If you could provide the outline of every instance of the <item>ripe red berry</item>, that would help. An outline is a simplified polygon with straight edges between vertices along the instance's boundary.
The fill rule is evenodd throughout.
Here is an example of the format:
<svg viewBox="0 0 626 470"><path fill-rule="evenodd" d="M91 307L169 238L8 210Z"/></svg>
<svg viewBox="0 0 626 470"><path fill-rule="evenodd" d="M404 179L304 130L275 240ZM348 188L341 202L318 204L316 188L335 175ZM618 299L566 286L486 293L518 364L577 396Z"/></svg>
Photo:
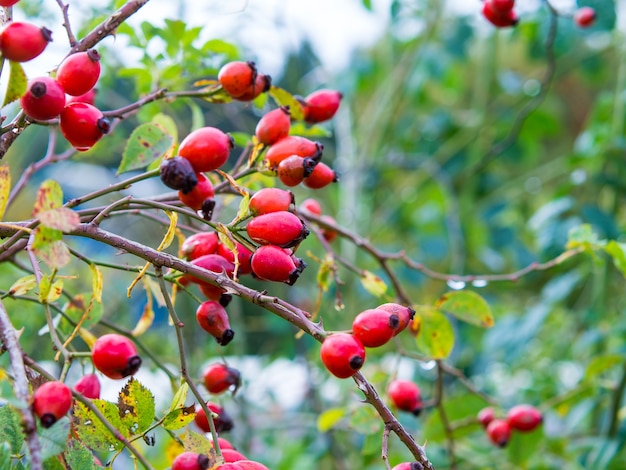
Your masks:
<svg viewBox="0 0 626 470"><path fill-rule="evenodd" d="M502 11L495 8L492 1L486 0L483 4L482 12L484 17L495 26L500 28L505 27L509 27L514 26L519 22L518 18L516 14L513 10Z"/></svg>
<svg viewBox="0 0 626 470"><path fill-rule="evenodd" d="M87 374L77 381L74 386L74 390L80 393L84 396L91 399L96 399L100 398L101 389L101 385L97 375L95 374Z"/></svg>
<svg viewBox="0 0 626 470"><path fill-rule="evenodd" d="M192 132L184 138L179 147L178 154L184 158L188 159L197 173L212 171L219 168L227 162L231 150L234 146L234 141L230 135L214 127L203 127Z"/></svg>
<svg viewBox="0 0 626 470"><path fill-rule="evenodd" d="M591 26L595 21L596 17L596 13L594 8L587 6L578 9L574 14L574 21L578 27L585 28Z"/></svg>
<svg viewBox="0 0 626 470"><path fill-rule="evenodd" d="M88 104L95 105L95 101L97 93L97 88L93 88L85 93L79 96L74 96L68 95L66 98L66 103L79 102L87 103Z"/></svg>
<svg viewBox="0 0 626 470"><path fill-rule="evenodd" d="M236 462L240 470L269 470L269 468L259 462L247 460L241 460Z"/></svg>
<svg viewBox="0 0 626 470"><path fill-rule="evenodd" d="M216 430L219 433L230 431L233 428L234 424L230 417L221 406L212 402L207 402L206 404L209 410L214 414L213 419ZM207 416L202 408L198 405L196 408L196 414L194 421L201 430L205 432L210 432L210 428Z"/></svg>
<svg viewBox="0 0 626 470"><path fill-rule="evenodd" d="M312 93L305 98L305 120L309 123L317 123L329 120L335 115L340 105L342 94L335 90L322 89Z"/></svg>
<svg viewBox="0 0 626 470"><path fill-rule="evenodd" d="M234 331L230 328L229 317L224 307L219 302L212 300L201 303L196 312L196 319L201 328L207 332L216 339L217 343L223 346L227 345L234 338Z"/></svg>
<svg viewBox="0 0 626 470"><path fill-rule="evenodd" d="M20 0L0 0L0 6L7 8L12 6L16 4Z"/></svg>
<svg viewBox="0 0 626 470"><path fill-rule="evenodd" d="M223 257L217 254L207 254L191 260L191 263L206 270L216 273L224 273L232 279L234 271L234 265ZM221 287L212 284L206 281L201 280L191 275L187 275L182 277L199 285L203 293L209 298L215 300L219 299L224 291Z"/></svg>
<svg viewBox="0 0 626 470"><path fill-rule="evenodd" d="M58 117L65 107L66 99L64 90L58 82L50 77L41 77L30 81L26 92L22 97L20 103L23 110L30 118L37 120L48 120Z"/></svg>
<svg viewBox="0 0 626 470"><path fill-rule="evenodd" d="M305 177L311 175L318 163L317 161L311 158L303 158L296 155L293 155L281 161L276 169L277 175L283 184L289 187L297 186L299 184L304 181Z"/></svg>
<svg viewBox="0 0 626 470"><path fill-rule="evenodd" d="M219 243L219 238L217 232L199 232L188 237L183 243L181 247L181 252L186 259L191 261L200 257L201 256L209 254L216 254Z"/></svg>
<svg viewBox="0 0 626 470"><path fill-rule="evenodd" d="M92 350L92 360L95 367L106 376L112 379L121 379L128 376L133 375L137 372L141 364L141 359L137 353L135 345L128 337L113 333L104 335L98 338L95 343Z"/></svg>
<svg viewBox="0 0 626 470"><path fill-rule="evenodd" d="M206 368L203 374L204 385L210 393L219 394L224 392L234 386L234 390L237 390L241 383L241 377L239 371L224 364L213 364Z"/></svg>
<svg viewBox="0 0 626 470"><path fill-rule="evenodd" d="M221 67L218 73L218 80L225 91L232 97L237 97L243 94L253 85L258 74L254 62L232 61Z"/></svg>
<svg viewBox="0 0 626 470"><path fill-rule="evenodd" d="M389 341L393 336L399 324L399 320L398 316L381 309L367 309L360 313L354 318L352 326L352 334L366 347L378 347L383 345Z"/></svg>
<svg viewBox="0 0 626 470"><path fill-rule="evenodd" d="M321 228L322 235L326 241L330 243L337 237L338 233L334 230L327 228ZM336 224L336 220L332 216L326 215L322 215L321 220L327 223L332 224ZM396 328L396 335L398 331Z"/></svg>
<svg viewBox="0 0 626 470"><path fill-rule="evenodd" d="M241 453L234 449L226 449L222 451L222 455L226 463L231 463L240 461L247 460L247 457Z"/></svg>
<svg viewBox="0 0 626 470"><path fill-rule="evenodd" d="M303 201L302 202L299 207L315 215L320 216L322 215L322 209L320 203L316 200L312 198L308 198Z"/></svg>
<svg viewBox="0 0 626 470"><path fill-rule="evenodd" d="M45 428L52 426L55 422L68 413L72 404L72 396L71 389L61 381L51 381L43 384L33 393L33 409L35 413L40 419L41 425Z"/></svg>
<svg viewBox="0 0 626 470"><path fill-rule="evenodd" d="M252 256L251 263L252 273L260 279L269 281L282 282L292 286L295 283L306 266L303 260L297 258L287 249L283 249L274 245L265 245L258 248Z"/></svg>
<svg viewBox="0 0 626 470"><path fill-rule="evenodd" d="M215 204L214 199L215 193L213 185L207 176L202 173L196 173L197 184L189 191L185 192L181 190L178 193L179 200L187 206L196 211L208 209L206 212L211 213Z"/></svg>
<svg viewBox="0 0 626 470"><path fill-rule="evenodd" d="M507 419L510 427L516 430L524 432L529 432L535 429L542 423L543 419L541 412L538 409L531 405L525 404L521 404L510 409L507 415Z"/></svg>
<svg viewBox="0 0 626 470"><path fill-rule="evenodd" d="M515 0L485 0L489 2L490 2L495 10L502 12L507 12L513 9L515 4Z"/></svg>
<svg viewBox="0 0 626 470"><path fill-rule="evenodd" d="M315 167L309 176L304 178L304 185L312 189L320 189L334 182L337 182L338 180L337 174L329 166L322 162L319 162Z"/></svg>
<svg viewBox="0 0 626 470"><path fill-rule="evenodd" d="M110 130L110 122L105 118L100 110L93 106L86 103L75 102L66 105L60 116L60 128L62 133L69 143L79 151L84 151L88 150Z"/></svg>
<svg viewBox="0 0 626 470"><path fill-rule="evenodd" d="M68 57L58 66L56 78L62 86L67 94L74 96L78 96L83 95L91 90L95 85L99 78L101 69L100 64L100 55L94 48L90 50L73 54Z"/></svg>
<svg viewBox="0 0 626 470"><path fill-rule="evenodd" d="M392 470L424 470L424 468L422 464L418 462L403 462L393 467Z"/></svg>
<svg viewBox="0 0 626 470"><path fill-rule="evenodd" d="M228 440L222 437L218 437L218 441L220 449L224 450L225 449L233 449L234 451L235 447ZM214 447L212 441L210 446Z"/></svg>
<svg viewBox="0 0 626 470"><path fill-rule="evenodd" d="M234 98L240 101L251 101L258 97L261 94L270 90L271 86L271 76L262 74L258 74L253 84L248 87L244 93Z"/></svg>
<svg viewBox="0 0 626 470"><path fill-rule="evenodd" d="M283 138L288 137L291 123L289 108L287 107L280 107L265 114L258 122L255 130L255 134L260 143L267 145L271 145Z"/></svg>
<svg viewBox="0 0 626 470"><path fill-rule="evenodd" d="M478 421L480 422L482 426L486 428L495 418L495 412L493 408L491 407L487 407L480 410L477 416Z"/></svg>
<svg viewBox="0 0 626 470"><path fill-rule="evenodd" d="M337 333L327 336L322 344L320 352L320 356L323 363L329 372L339 378L348 378L355 374L363 365L366 357L366 352L364 347L356 337L347 333Z"/></svg>
<svg viewBox="0 0 626 470"><path fill-rule="evenodd" d="M509 441L511 436L512 431L509 423L505 420L496 418L487 425L486 431L488 436L492 443L500 447L505 447Z"/></svg>
<svg viewBox="0 0 626 470"><path fill-rule="evenodd" d="M276 245L285 248L292 247L298 244L308 236L309 230L301 219L293 213L286 211L268 213L254 218L248 223L246 228L248 236L257 243L264 245Z"/></svg>
<svg viewBox="0 0 626 470"><path fill-rule="evenodd" d="M319 142L315 142L300 136L288 136L278 141L269 148L265 156L265 160L269 168L275 171L281 161L293 155L297 155L303 158L311 158L317 162L322 158L323 147Z"/></svg>
<svg viewBox="0 0 626 470"><path fill-rule="evenodd" d="M253 216L257 216L272 212L284 211L288 211L294 202L294 196L292 192L284 189L267 187L258 191L250 198L249 205L249 210Z"/></svg>
<svg viewBox="0 0 626 470"><path fill-rule="evenodd" d="M422 407L421 393L419 387L411 381L396 379L389 384L387 391L392 403L400 410L409 412L417 416L420 414Z"/></svg>
<svg viewBox="0 0 626 470"><path fill-rule="evenodd" d="M241 468L236 461L233 463L226 463L222 464L217 467L216 466L216 470L241 470Z"/></svg>
<svg viewBox="0 0 626 470"><path fill-rule="evenodd" d="M410 307L405 307L399 304L395 303L386 303L377 307L377 309L381 309L386 311L397 316L399 320L398 326L395 331L394 336L396 335L408 327L414 317L415 313L414 309Z"/></svg>
<svg viewBox="0 0 626 470"><path fill-rule="evenodd" d="M178 455L172 462L171 470L207 470L210 465L210 461L207 455L190 452L184 452Z"/></svg>
<svg viewBox="0 0 626 470"><path fill-rule="evenodd" d="M237 259L239 263L239 267L238 274L243 275L249 274L252 272L251 263L251 259L253 252L239 242L235 242L237 250ZM219 243L217 250L217 254L234 264L235 262L235 255L224 243Z"/></svg>
<svg viewBox="0 0 626 470"><path fill-rule="evenodd" d="M9 22L0 32L0 51L5 59L17 62L26 62L31 60L40 55L52 40L51 31L46 28L41 28L33 24L24 22Z"/></svg>

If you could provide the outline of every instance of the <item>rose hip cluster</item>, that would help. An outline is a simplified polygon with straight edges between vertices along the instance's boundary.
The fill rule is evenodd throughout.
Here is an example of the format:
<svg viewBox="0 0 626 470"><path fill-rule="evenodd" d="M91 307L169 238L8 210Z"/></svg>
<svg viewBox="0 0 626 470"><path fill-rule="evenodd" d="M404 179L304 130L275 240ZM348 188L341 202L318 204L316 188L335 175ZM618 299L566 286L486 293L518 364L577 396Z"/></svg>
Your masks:
<svg viewBox="0 0 626 470"><path fill-rule="evenodd" d="M327 336L321 346L320 355L323 364L335 377L346 378L353 376L363 365L366 357L365 347L371 348L383 346L394 336L405 330L416 312L411 308L394 303L385 303L374 309L365 310L356 316L353 322L352 333L335 333Z"/></svg>
<svg viewBox="0 0 626 470"><path fill-rule="evenodd" d="M524 404L512 407L508 412L506 418L500 418L496 417L495 410L490 407L482 409L477 416L479 422L483 425L490 440L494 445L501 447L505 447L509 441L513 431L526 432L530 432L536 429L543 421L543 417L540 411L532 405Z"/></svg>

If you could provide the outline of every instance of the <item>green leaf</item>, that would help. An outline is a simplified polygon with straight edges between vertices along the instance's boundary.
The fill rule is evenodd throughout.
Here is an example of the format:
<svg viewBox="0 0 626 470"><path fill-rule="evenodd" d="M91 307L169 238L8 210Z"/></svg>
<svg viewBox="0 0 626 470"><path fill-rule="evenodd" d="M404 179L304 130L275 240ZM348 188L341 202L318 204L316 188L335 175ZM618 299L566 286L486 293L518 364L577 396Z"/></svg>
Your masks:
<svg viewBox="0 0 626 470"><path fill-rule="evenodd" d="M68 444L68 449L64 455L67 463L72 470L94 470L100 468L95 462L93 454L83 443L75 439L71 439Z"/></svg>
<svg viewBox="0 0 626 470"><path fill-rule="evenodd" d="M15 454L19 453L20 450L24 441L24 436L21 429L21 417L19 412L12 407L6 405L1 407L0 408L0 442L8 443L10 446L10 451Z"/></svg>
<svg viewBox="0 0 626 470"><path fill-rule="evenodd" d="M44 461L43 468L43 470L66 470L64 466L61 463L58 457L54 456L53 456Z"/></svg>
<svg viewBox="0 0 626 470"><path fill-rule="evenodd" d="M11 189L11 177L8 165L2 165L0 168L0 221L3 218L6 208Z"/></svg>
<svg viewBox="0 0 626 470"><path fill-rule="evenodd" d="M195 416L195 407L193 404L188 407L183 407L175 409L169 412L165 417L163 421L163 427L168 430L175 430L180 429L188 425L194 420Z"/></svg>
<svg viewBox="0 0 626 470"><path fill-rule="evenodd" d="M475 394L466 393L458 396L446 396L442 403L449 421L454 422L458 420L463 420L476 415L486 404L484 400ZM424 423L423 438L425 442L442 442L446 440L446 433L438 412L433 412L426 415ZM476 432L480 425L477 423L473 426L462 426L457 429L454 434L455 438L459 438Z"/></svg>
<svg viewBox="0 0 626 470"><path fill-rule="evenodd" d="M178 129L175 120L170 116L163 113L158 113L152 118L152 122L163 129L173 139L173 143L178 141Z"/></svg>
<svg viewBox="0 0 626 470"><path fill-rule="evenodd" d="M350 417L350 427L362 434L379 434L383 430L384 425L374 408L370 406L360 405L352 413Z"/></svg>
<svg viewBox="0 0 626 470"><path fill-rule="evenodd" d="M59 240L52 240L48 243L44 244L33 244L33 250L38 258L45 262L51 269L58 269L67 265L71 260L69 249L63 241ZM38 227L39 229L44 227Z"/></svg>
<svg viewBox="0 0 626 470"><path fill-rule="evenodd" d="M360 279L363 286L369 293L377 297L382 297L387 291L387 285L380 277L369 271L364 271Z"/></svg>
<svg viewBox="0 0 626 470"><path fill-rule="evenodd" d="M229 133L232 137L234 140L236 146L241 147L246 147L252 140L252 138L250 134L242 132L229 132Z"/></svg>
<svg viewBox="0 0 626 470"><path fill-rule="evenodd" d="M122 160L117 172L118 174L133 170L144 168L153 162L160 159L170 148L174 140L173 136L168 133L162 125L150 121L139 126L134 130L129 138L123 154Z"/></svg>
<svg viewBox="0 0 626 470"><path fill-rule="evenodd" d="M593 230L592 226L588 224L584 224L573 228L568 232L568 240L566 246L567 249L573 249L582 246L587 251L592 251L596 249L602 248L606 245L606 241L603 240L599 240L597 234Z"/></svg>
<svg viewBox="0 0 626 470"><path fill-rule="evenodd" d="M189 451L209 455L210 458L214 452L213 447L211 443L206 436L205 436L192 431L184 435L182 439L185 451Z"/></svg>
<svg viewBox="0 0 626 470"><path fill-rule="evenodd" d="M302 121L304 118L304 114L303 107L300 103L292 94L287 91L283 89L278 87L272 86L268 92L270 96L274 99L278 106L288 106L292 119L296 121Z"/></svg>
<svg viewBox="0 0 626 470"><path fill-rule="evenodd" d="M494 319L490 307L483 297L475 292L462 290L464 291L452 291L445 294L440 297L435 304L436 307L452 315L461 320L479 327L489 328L494 325Z"/></svg>
<svg viewBox="0 0 626 470"><path fill-rule="evenodd" d="M39 188L33 210L33 216L37 216L41 212L61 207L63 203L63 193L60 185L55 180L45 180Z"/></svg>
<svg viewBox="0 0 626 470"><path fill-rule="evenodd" d="M414 321L419 322L419 332L416 338L417 347L428 356L434 359L442 359L448 357L452 350L454 345L454 332L452 326L444 313L435 307L418 305L414 307L416 311Z"/></svg>
<svg viewBox="0 0 626 470"><path fill-rule="evenodd" d="M42 277L39 286L39 301L43 304L47 303L51 303L55 301L61 296L63 289L63 279L57 279L54 283L50 276L46 275Z"/></svg>
<svg viewBox="0 0 626 470"><path fill-rule="evenodd" d="M326 432L333 428L334 426L346 416L346 410L343 408L333 408L326 410L320 414L317 420L317 428L319 432Z"/></svg>
<svg viewBox="0 0 626 470"><path fill-rule="evenodd" d="M365 8L370 11L372 11L372 1L370 0L362 0L362 3Z"/></svg>
<svg viewBox="0 0 626 470"><path fill-rule="evenodd" d="M43 225L50 228L68 232L77 227L80 223L80 218L78 214L70 209L68 208L61 207L40 212L39 211L38 218Z"/></svg>
<svg viewBox="0 0 626 470"><path fill-rule="evenodd" d="M171 405L170 410L171 411L184 407L188 393L189 389L189 386L187 382L184 382L179 388L176 392Z"/></svg>
<svg viewBox="0 0 626 470"><path fill-rule="evenodd" d="M333 279L332 276L333 271L337 268L333 258L331 254L326 254L325 258L320 265L317 274L317 282L320 288L325 292L327 292Z"/></svg>
<svg viewBox="0 0 626 470"><path fill-rule="evenodd" d="M609 354L605 355L600 355L593 358L590 361L585 372L585 380L597 380L597 376L614 367L623 364L626 359L623 355L613 354Z"/></svg>
<svg viewBox="0 0 626 470"><path fill-rule="evenodd" d="M149 389L132 377L118 395L118 401L119 412L124 426L128 429L130 434L141 434L152 424L155 414L155 404L154 397Z"/></svg>
<svg viewBox="0 0 626 470"><path fill-rule="evenodd" d="M332 133L328 129L324 127L319 125L315 125L309 126L301 122L293 122L290 128L290 135L295 135L309 138L310 139L322 137L331 137Z"/></svg>
<svg viewBox="0 0 626 470"><path fill-rule="evenodd" d="M75 429L81 441L88 447L96 451L109 451L112 449L119 450L123 448L123 444L108 430L95 414L90 411L83 403L76 402L74 408ZM122 425L117 406L110 402L95 398L92 402L114 427L124 434L126 427Z"/></svg>
<svg viewBox="0 0 626 470"><path fill-rule="evenodd" d="M2 107L3 107L21 98L25 93L27 89L28 79L20 63L16 62L10 61L10 74L7 89Z"/></svg>
<svg viewBox="0 0 626 470"><path fill-rule="evenodd" d="M41 444L42 458L44 461L59 454L65 450L70 429L70 421L68 417L63 417L56 422L49 428L40 430L39 435L39 440Z"/></svg>
<svg viewBox="0 0 626 470"><path fill-rule="evenodd" d="M604 250L611 256L616 267L626 278L626 244L617 242L614 239L608 242Z"/></svg>
<svg viewBox="0 0 626 470"><path fill-rule="evenodd" d="M10 470L11 468L12 454L11 447L8 442L0 442L0 470Z"/></svg>

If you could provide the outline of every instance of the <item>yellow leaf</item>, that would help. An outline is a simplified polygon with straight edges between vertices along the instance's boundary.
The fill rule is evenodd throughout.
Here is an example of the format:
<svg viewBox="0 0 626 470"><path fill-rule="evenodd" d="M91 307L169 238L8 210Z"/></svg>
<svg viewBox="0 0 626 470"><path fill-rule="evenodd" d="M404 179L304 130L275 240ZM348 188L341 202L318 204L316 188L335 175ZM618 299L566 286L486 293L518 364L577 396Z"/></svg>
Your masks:
<svg viewBox="0 0 626 470"><path fill-rule="evenodd" d="M170 407L170 411L180 408L182 408L185 404L189 388L188 383L184 382L179 388L176 392Z"/></svg>
<svg viewBox="0 0 626 470"><path fill-rule="evenodd" d="M44 304L53 302L57 300L61 296L63 289L63 279L58 279L53 282L51 276L44 276L41 281L39 285L40 291L39 298L40 302Z"/></svg>
<svg viewBox="0 0 626 470"><path fill-rule="evenodd" d="M87 330L83 328L82 327L79 331L80 336L87 345L91 351L92 348L93 350L93 347L97 339L92 333Z"/></svg>
<svg viewBox="0 0 626 470"><path fill-rule="evenodd" d="M6 208L11 188L11 177L8 165L2 165L0 168L0 221L3 218Z"/></svg>
<svg viewBox="0 0 626 470"><path fill-rule="evenodd" d="M89 267L92 272L92 286L94 299L99 303L103 302L102 301L103 277L102 273L98 266L94 264L90 264Z"/></svg>
<svg viewBox="0 0 626 470"><path fill-rule="evenodd" d="M144 307L143 313L135 327L132 331L132 336L139 336L146 332L150 327L153 323L155 315L152 306L152 301L150 300ZM151 299L150 294L147 298Z"/></svg>
<svg viewBox="0 0 626 470"><path fill-rule="evenodd" d="M9 291L9 295L16 296L24 295L25 294L36 287L37 283L35 275L29 275L19 279L10 287Z"/></svg>
<svg viewBox="0 0 626 470"><path fill-rule="evenodd" d="M361 278L361 282L364 288L371 294L377 297L381 297L386 294L387 289L387 285L380 277L369 271L365 271Z"/></svg>

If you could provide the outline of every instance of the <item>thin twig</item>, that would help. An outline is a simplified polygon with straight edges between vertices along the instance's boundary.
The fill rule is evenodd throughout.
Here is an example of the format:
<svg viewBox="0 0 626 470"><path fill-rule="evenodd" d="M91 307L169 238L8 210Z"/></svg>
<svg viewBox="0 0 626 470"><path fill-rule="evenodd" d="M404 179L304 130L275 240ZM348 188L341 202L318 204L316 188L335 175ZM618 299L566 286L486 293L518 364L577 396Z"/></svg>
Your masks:
<svg viewBox="0 0 626 470"><path fill-rule="evenodd" d="M69 8L69 4L64 4L62 0L57 0L57 3L61 9L64 21L63 26L66 31L68 38L70 46L73 47L77 41L75 35L74 35L70 24L68 12Z"/></svg>

